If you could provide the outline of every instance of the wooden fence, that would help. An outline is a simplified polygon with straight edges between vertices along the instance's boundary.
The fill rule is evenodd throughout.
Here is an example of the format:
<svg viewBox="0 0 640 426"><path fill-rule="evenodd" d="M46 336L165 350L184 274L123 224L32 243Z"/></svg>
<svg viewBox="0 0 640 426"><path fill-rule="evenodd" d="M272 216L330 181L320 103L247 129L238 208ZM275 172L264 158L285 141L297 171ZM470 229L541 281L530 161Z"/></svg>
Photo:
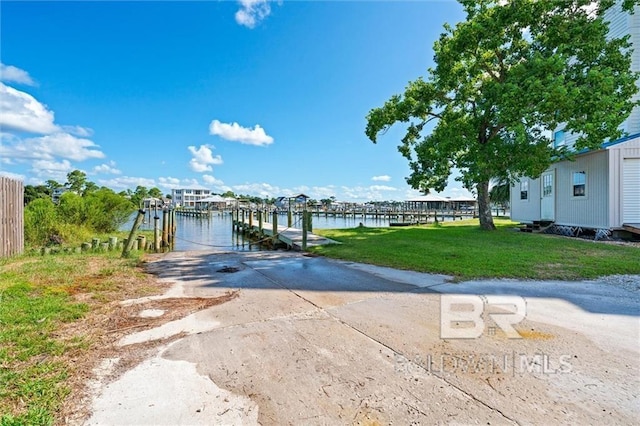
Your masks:
<svg viewBox="0 0 640 426"><path fill-rule="evenodd" d="M22 181L0 176L0 258L22 253L24 249L24 189Z"/></svg>

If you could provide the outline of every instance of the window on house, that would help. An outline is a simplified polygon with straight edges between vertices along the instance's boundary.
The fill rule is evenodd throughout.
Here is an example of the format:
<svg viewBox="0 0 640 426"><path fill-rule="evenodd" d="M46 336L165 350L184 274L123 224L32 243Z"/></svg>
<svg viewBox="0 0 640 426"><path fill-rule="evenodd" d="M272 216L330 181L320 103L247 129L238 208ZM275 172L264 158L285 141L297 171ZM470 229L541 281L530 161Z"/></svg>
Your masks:
<svg viewBox="0 0 640 426"><path fill-rule="evenodd" d="M528 196L529 182L528 180L522 180L520 183L520 199L523 200L528 200Z"/></svg>
<svg viewBox="0 0 640 426"><path fill-rule="evenodd" d="M553 177L551 174L547 174L543 176L543 196L547 197L552 195L553 189Z"/></svg>
<svg viewBox="0 0 640 426"><path fill-rule="evenodd" d="M554 141L553 145L555 149L556 148L565 144L565 131L561 130L554 133Z"/></svg>
<svg viewBox="0 0 640 426"><path fill-rule="evenodd" d="M577 172L573 172L573 196L577 197L586 195L586 172L582 171Z"/></svg>

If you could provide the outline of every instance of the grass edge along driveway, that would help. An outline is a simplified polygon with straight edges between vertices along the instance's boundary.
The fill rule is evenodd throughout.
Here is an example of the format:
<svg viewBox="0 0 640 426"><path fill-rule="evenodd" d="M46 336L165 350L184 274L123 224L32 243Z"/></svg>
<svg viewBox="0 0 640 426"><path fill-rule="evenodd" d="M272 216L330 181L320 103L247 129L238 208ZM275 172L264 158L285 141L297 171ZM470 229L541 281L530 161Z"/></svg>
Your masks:
<svg viewBox="0 0 640 426"><path fill-rule="evenodd" d="M480 230L476 219L425 226L376 228L362 227L356 228L315 230L314 232L342 243L315 247L309 251L326 257L414 271L452 275L458 280L489 278L512 278L546 280L552 279L565 280L594 279L601 276L621 274L640 274L640 247L636 246L615 244L549 235L518 232L513 221L496 219L497 232Z"/></svg>

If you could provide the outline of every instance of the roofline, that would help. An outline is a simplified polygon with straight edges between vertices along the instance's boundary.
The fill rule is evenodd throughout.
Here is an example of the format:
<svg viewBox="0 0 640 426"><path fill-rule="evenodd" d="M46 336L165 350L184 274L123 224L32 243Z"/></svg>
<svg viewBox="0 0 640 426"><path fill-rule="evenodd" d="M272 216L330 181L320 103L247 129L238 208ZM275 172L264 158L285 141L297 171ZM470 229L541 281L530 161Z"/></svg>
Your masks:
<svg viewBox="0 0 640 426"><path fill-rule="evenodd" d="M605 149L618 144L624 143L633 139L640 137L640 133L634 133L636 134L629 135L618 139L613 141L606 142L602 144L602 148Z"/></svg>
<svg viewBox="0 0 640 426"><path fill-rule="evenodd" d="M605 150L613 146L624 143L637 138L640 137L640 133L637 133L630 135L617 139L613 141L603 142L598 149L591 149L585 148L579 151L574 152L574 155L580 155L597 152L601 150Z"/></svg>

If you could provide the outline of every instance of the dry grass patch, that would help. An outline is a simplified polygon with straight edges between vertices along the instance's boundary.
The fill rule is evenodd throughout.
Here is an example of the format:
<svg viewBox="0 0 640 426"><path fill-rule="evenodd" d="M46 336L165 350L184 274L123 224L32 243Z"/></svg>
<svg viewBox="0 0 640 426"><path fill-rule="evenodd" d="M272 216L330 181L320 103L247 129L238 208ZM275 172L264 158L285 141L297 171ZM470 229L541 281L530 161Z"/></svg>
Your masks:
<svg viewBox="0 0 640 426"><path fill-rule="evenodd" d="M198 311L233 299L238 294L232 293L216 298L177 298L146 300L142 303L122 305L121 301L162 294L170 284L160 282L153 276L145 272L143 258L121 259L117 252L86 255L64 255L40 257L24 257L0 261L0 378L0 425L80 424L87 417L91 390L88 386L94 370L104 358L119 358L120 362L111 379L146 358L157 347L181 336L119 348L116 343L126 334L156 327L164 323L181 318ZM148 309L159 309L165 311L161 317L142 318L139 313Z"/></svg>

